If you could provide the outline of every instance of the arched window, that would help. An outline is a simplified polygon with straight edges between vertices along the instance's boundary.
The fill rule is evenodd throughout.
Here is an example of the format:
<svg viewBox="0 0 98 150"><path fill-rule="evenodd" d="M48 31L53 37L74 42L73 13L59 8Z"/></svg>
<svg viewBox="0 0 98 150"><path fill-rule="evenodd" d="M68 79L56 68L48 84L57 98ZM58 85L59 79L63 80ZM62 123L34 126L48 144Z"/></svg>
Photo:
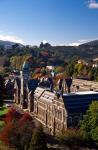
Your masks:
<svg viewBox="0 0 98 150"><path fill-rule="evenodd" d="M67 119L67 125L68 127L72 127L72 117L70 115Z"/></svg>

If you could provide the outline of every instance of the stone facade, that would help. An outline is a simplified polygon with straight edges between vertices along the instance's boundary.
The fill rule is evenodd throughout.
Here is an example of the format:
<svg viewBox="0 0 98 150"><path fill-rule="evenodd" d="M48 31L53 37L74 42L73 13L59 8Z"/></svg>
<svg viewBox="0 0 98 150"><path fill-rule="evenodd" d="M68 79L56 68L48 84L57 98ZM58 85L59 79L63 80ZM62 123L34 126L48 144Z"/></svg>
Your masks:
<svg viewBox="0 0 98 150"><path fill-rule="evenodd" d="M36 119L41 122L44 126L48 128L51 134L57 134L60 132L62 132L68 128L77 127L78 127L79 123L89 106L89 104L91 104L93 100L98 100L98 92L88 91L90 92L80 92L68 94L64 94L59 97L58 96L55 92L50 92L50 91L43 88L37 87L34 93L34 98L33 96L34 104L32 111Z"/></svg>
<svg viewBox="0 0 98 150"><path fill-rule="evenodd" d="M91 104L93 100L98 100L98 92L90 91L82 92L68 93L64 93L60 95L56 91L52 92L48 89L43 87L37 87L35 91L30 90L32 91L27 90L28 95L27 99L28 105L27 103L29 112L33 113L34 117L40 122L49 130L52 135L57 134L60 132L62 132L68 128L77 127L79 124L80 119L82 119L82 118L89 106L89 104ZM17 90L15 98L15 102L22 105L21 102L21 96L19 94L19 87L16 83Z"/></svg>
<svg viewBox="0 0 98 150"><path fill-rule="evenodd" d="M15 80L14 87L14 102L18 104L20 104L20 99L22 98L20 98L21 84L20 78L16 78Z"/></svg>
<svg viewBox="0 0 98 150"><path fill-rule="evenodd" d="M51 133L54 134L64 130L67 128L67 113L65 109L64 104L61 98L59 99L58 100L56 94L39 87L35 90L34 99L34 109L33 111L37 120L39 120L44 126L48 128Z"/></svg>
<svg viewBox="0 0 98 150"><path fill-rule="evenodd" d="M90 90L94 91L98 91L98 82L91 81L79 79L73 79L73 87L74 91L92 91ZM78 90L77 88L78 86Z"/></svg>

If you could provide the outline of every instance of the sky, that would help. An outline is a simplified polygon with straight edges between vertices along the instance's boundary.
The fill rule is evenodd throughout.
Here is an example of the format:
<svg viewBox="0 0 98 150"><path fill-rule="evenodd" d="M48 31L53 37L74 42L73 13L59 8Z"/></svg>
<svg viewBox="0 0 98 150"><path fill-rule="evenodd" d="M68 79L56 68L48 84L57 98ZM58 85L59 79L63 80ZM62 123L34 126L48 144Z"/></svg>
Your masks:
<svg viewBox="0 0 98 150"><path fill-rule="evenodd" d="M23 43L24 44L35 45L39 45L42 41L46 42L46 41L53 45L77 45L81 43L84 43L88 41L98 39L98 0L0 0L0 40L6 40Z"/></svg>

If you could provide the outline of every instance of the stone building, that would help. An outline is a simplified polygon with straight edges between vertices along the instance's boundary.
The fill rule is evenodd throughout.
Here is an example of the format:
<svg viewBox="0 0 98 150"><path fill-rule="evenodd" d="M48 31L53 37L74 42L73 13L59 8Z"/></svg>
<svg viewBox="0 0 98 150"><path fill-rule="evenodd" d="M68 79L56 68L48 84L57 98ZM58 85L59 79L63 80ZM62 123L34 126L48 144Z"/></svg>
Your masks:
<svg viewBox="0 0 98 150"><path fill-rule="evenodd" d="M29 66L28 62L24 62L23 66L22 71L21 71L19 76L15 77L14 92L14 101L18 104L20 104L21 108L26 109L30 108L28 109L31 110L33 106L32 102L32 98L34 91L38 85L38 80L36 79L30 79L30 75Z"/></svg>
<svg viewBox="0 0 98 150"><path fill-rule="evenodd" d="M47 86L45 88L45 83L43 87L42 85L43 85L42 83L38 85L38 81L36 79L36 81L32 79L33 80L27 80L29 81L27 87L27 104L28 106L24 108L28 108L30 112L34 114L35 118L45 126L51 133L52 134L57 134L60 132L62 132L68 128L77 127L79 124L80 118L81 120L83 116L87 110L89 106L89 104L91 104L93 100L98 100L98 92L90 91L83 92L65 93L53 91ZM19 102L22 106L21 99L21 94L19 95L20 84L16 84L17 86L18 92L17 90L15 100L18 104ZM19 99L20 97L20 101Z"/></svg>
<svg viewBox="0 0 98 150"><path fill-rule="evenodd" d="M16 103L20 104L23 108L27 109L32 113L34 114L35 118L45 126L49 130L51 134L57 134L60 132L62 132L68 128L77 127L79 124L80 118L81 120L83 116L87 110L89 106L89 104L91 104L93 100L98 100L98 92L91 91L81 92L71 92L70 88L72 84L72 79L68 78L64 80L60 80L58 87L58 90L54 90L54 86L53 83L52 78L42 78L39 82L38 79L30 79L29 74L29 67L27 63L24 63L23 68L21 75L15 82L16 91L15 94L14 98ZM80 84L82 84L81 80L75 80L77 81L73 81L73 84L83 86ZM83 84L87 82L85 81L84 80ZM90 84L90 83L91 82L87 83Z"/></svg>
<svg viewBox="0 0 98 150"><path fill-rule="evenodd" d="M98 91L98 82L86 80L80 79L73 79L73 86L72 84L73 88L73 91ZM77 88L78 86L78 90Z"/></svg>
<svg viewBox="0 0 98 150"><path fill-rule="evenodd" d="M21 81L21 92L20 93L21 101L20 101L22 108L27 108L28 106L28 96L27 89L29 77L30 70L29 72L29 66L28 62L24 62L20 77Z"/></svg>
<svg viewBox="0 0 98 150"><path fill-rule="evenodd" d="M38 79L30 79L29 78L27 87L28 99L28 108L30 112L32 112L34 107L34 92L38 85L39 81Z"/></svg>
<svg viewBox="0 0 98 150"><path fill-rule="evenodd" d="M5 80L5 88L8 100L9 99L13 99L14 93L13 95L14 91L14 80L13 80L9 78L8 80Z"/></svg>
<svg viewBox="0 0 98 150"><path fill-rule="evenodd" d="M62 132L68 128L76 127L78 126L80 121L87 110L89 106L89 104L91 104L93 100L98 100L98 92L89 91L87 92L79 92L67 94L63 94L62 96L58 97L59 96L55 93L48 91L47 90L43 88L37 87L34 94L34 106L33 110L32 110L37 120L41 122L44 126L48 128L52 135L53 134L57 134L60 132Z"/></svg>
<svg viewBox="0 0 98 150"><path fill-rule="evenodd" d="M19 77L18 76L15 80L14 87L14 102L18 104L20 104L20 97L21 85L21 81Z"/></svg>
<svg viewBox="0 0 98 150"><path fill-rule="evenodd" d="M43 88L38 87L35 91L34 98L34 108L33 112L35 115L36 119L42 123L45 127L47 127L52 134L57 133L60 131L62 131L66 129L67 127L67 121L65 121L65 119L66 117L67 119L67 114L65 108L64 109L64 104L61 97L58 99L55 93L48 91ZM63 117L65 116L65 118Z"/></svg>

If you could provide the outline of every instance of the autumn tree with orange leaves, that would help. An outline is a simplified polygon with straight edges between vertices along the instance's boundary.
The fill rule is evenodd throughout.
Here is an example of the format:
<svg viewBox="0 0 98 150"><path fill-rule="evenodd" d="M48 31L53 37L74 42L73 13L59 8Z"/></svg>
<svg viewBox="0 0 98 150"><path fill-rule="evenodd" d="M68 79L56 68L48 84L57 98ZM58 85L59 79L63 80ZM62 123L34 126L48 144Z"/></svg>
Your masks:
<svg viewBox="0 0 98 150"><path fill-rule="evenodd" d="M6 115L5 119L4 119L6 124L2 131L1 130L0 136L0 140L6 145L10 147L11 147L21 150L28 149L29 145L32 135L33 129L35 126L31 116L27 113L22 114L24 115L18 114L20 113L15 110L16 109L11 108Z"/></svg>

